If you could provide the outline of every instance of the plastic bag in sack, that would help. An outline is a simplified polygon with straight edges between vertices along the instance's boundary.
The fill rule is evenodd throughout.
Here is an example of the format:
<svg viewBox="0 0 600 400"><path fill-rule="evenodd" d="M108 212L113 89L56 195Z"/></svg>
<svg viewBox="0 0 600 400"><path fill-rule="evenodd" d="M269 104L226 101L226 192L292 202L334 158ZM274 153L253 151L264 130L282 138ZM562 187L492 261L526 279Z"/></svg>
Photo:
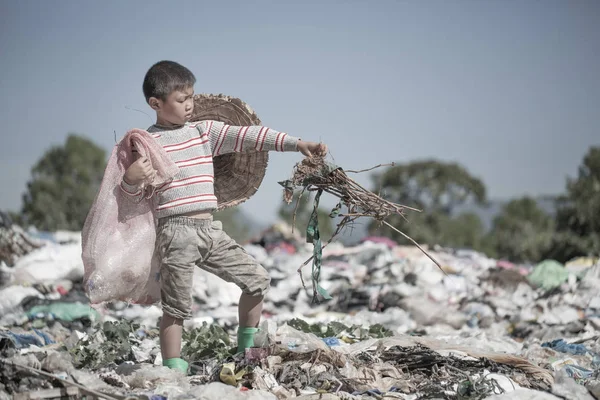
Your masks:
<svg viewBox="0 0 600 400"><path fill-rule="evenodd" d="M135 129L128 132L122 140L114 148L106 168L99 192L87 216L82 232L82 255L84 266L84 287L91 304L117 300L146 304L156 303L160 298L159 263L154 255L156 232L154 188L171 180L178 171L177 166L170 159L162 147L145 131ZM156 176L150 181L142 183L142 200L137 202L124 193L119 186L126 170L135 160L133 153L134 146L141 156L148 158L156 172Z"/></svg>

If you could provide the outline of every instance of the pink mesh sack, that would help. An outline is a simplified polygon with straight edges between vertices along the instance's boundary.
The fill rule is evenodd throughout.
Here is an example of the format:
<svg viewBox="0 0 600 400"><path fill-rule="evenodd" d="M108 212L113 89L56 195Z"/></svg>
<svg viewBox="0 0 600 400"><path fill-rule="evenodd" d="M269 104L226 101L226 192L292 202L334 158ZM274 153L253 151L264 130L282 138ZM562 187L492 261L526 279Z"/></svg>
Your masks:
<svg viewBox="0 0 600 400"><path fill-rule="evenodd" d="M82 255L84 266L84 285L86 293L92 304L116 300L145 304L152 304L160 300L159 263L155 256L156 225L154 188L171 180L178 171L177 167L162 148L146 131L135 129L128 132L113 150L107 165L99 191L87 216L82 232ZM155 178L150 182L144 182L142 188L143 195L139 202L125 194L119 186L127 168L135 161L134 146L140 155L148 158L156 172Z"/></svg>

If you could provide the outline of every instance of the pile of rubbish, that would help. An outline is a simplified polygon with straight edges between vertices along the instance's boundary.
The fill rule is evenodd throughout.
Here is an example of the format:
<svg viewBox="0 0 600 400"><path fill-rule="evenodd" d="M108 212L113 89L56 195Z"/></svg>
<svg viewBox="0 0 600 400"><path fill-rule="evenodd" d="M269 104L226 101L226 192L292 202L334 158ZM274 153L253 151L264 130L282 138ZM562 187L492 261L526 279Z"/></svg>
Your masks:
<svg viewBox="0 0 600 400"><path fill-rule="evenodd" d="M0 263L10 266L13 266L17 259L37 248L41 247L43 245L37 241L33 240L18 226L13 224L11 218L6 213L0 212Z"/></svg>
<svg viewBox="0 0 600 400"><path fill-rule="evenodd" d="M297 269L312 255L312 246L281 223L244 247L271 272L272 286L266 298L262 325L254 348L241 355L234 355L239 288L197 269L193 278L194 318L185 322L183 357L191 363L188 375L163 367L158 340L158 325L162 312L158 306L146 307L118 302L91 308L82 289L81 237L78 233L64 232L42 235L5 223L0 224L0 276L0 399L60 398L159 399L467 399L600 399L600 264L596 259L580 258L563 265L550 259L537 265L516 265L467 250L436 248L427 250L442 264L442 271L418 249L373 236L351 247L334 242L323 249L320 284L333 298L320 304L312 303L310 267L300 271L308 287L304 288Z"/></svg>

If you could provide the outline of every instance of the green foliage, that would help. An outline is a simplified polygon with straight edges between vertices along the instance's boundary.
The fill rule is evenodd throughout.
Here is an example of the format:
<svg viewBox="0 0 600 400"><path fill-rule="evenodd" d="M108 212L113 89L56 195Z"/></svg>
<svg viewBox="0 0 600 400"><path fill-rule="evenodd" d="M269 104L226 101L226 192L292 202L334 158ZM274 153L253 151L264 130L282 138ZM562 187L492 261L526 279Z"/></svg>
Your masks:
<svg viewBox="0 0 600 400"><path fill-rule="evenodd" d="M342 323L334 321L327 324L328 325L318 324L309 324L301 319L295 318L286 323L291 327L297 330L307 333L312 333L321 338L334 337L340 338L344 336L352 337L359 340L363 340L371 338L380 338L393 336L393 332L378 324L373 325L368 328L364 328L358 325L348 326Z"/></svg>
<svg viewBox="0 0 600 400"><path fill-rule="evenodd" d="M230 354L231 343L229 335L219 326L215 324L208 325L205 321L201 327L183 332L183 340L185 344L182 349L182 357L192 363L201 360L211 358L216 358L220 360L227 358Z"/></svg>
<svg viewBox="0 0 600 400"><path fill-rule="evenodd" d="M456 215L457 207L472 203L483 205L486 201L486 192L483 183L457 164L434 161L425 161L392 167L375 177L375 190L391 201L424 210L422 214L407 212L408 223L401 217L392 216L387 221L421 243L458 247L467 247L482 251L492 256L509 259L516 262L537 262L548 257L564 262L578 256L600 255L600 147L592 147L584 157L577 178L568 180L565 194L558 198L555 218L540 209L536 200L527 197L510 201L494 220L491 232L485 236L481 221L472 213ZM369 232L389 236L400 242L404 241L402 237L391 229L372 223Z"/></svg>
<svg viewBox="0 0 600 400"><path fill-rule="evenodd" d="M407 211L408 224L403 217L392 216L388 219L389 223L410 236L418 242L429 244L439 244L455 247L468 247L476 249L482 248L484 232L481 222L475 214L469 213L454 216L457 207L470 203L484 204L486 200L486 191L483 182L469 174L463 167L455 163L445 163L431 160L416 162L404 165L397 165L374 177L375 191L380 193L385 198L393 202L423 210L422 213ZM405 242L402 236L387 227L381 227L375 222L370 225L370 232L389 236L400 242Z"/></svg>
<svg viewBox="0 0 600 400"><path fill-rule="evenodd" d="M233 239L241 243L249 239L250 235L250 230L244 221L242 213L240 209L236 207L232 207L218 212L213 215L214 219L222 222L224 231Z"/></svg>
<svg viewBox="0 0 600 400"><path fill-rule="evenodd" d="M297 202L300 191L295 192L291 204L283 203L279 209L278 214L281 219L291 225L294 223L294 211L296 210L295 229L303 235L305 235L307 226L309 222L313 209L314 196L305 192L301 199L296 209ZM331 212L319 207L317 211L320 235L323 242L328 241L335 229L331 216L329 216Z"/></svg>
<svg viewBox="0 0 600 400"><path fill-rule="evenodd" d="M506 204L499 215L494 218L492 230L489 235L496 254L515 262L536 262L542 259L551 246L554 230L554 222L551 216L539 208L537 203L533 198L526 197L513 200Z"/></svg>
<svg viewBox="0 0 600 400"><path fill-rule="evenodd" d="M20 225L23 223L22 216L20 213L17 213L12 211L8 211L7 214L13 224Z"/></svg>
<svg viewBox="0 0 600 400"><path fill-rule="evenodd" d="M485 249L485 229L479 217L473 213L462 213L454 217L448 219L442 231L443 243L447 243L456 248L470 248L480 250Z"/></svg>
<svg viewBox="0 0 600 400"><path fill-rule="evenodd" d="M80 230L83 226L85 219L101 183L106 163L106 155L105 151L86 138L72 134L67 137L65 145L50 148L36 164L32 169L32 178L23 197L22 217L27 224L35 225L38 229L51 231L58 230Z"/></svg>
<svg viewBox="0 0 600 400"><path fill-rule="evenodd" d="M118 322L104 322L100 328L93 333L78 342L77 346L70 350L73 360L74 367L82 368L97 369L113 363L119 364L126 361L134 361L134 356L132 346L141 341L137 334L140 326L126 321L120 321Z"/></svg>
<svg viewBox="0 0 600 400"><path fill-rule="evenodd" d="M458 164L429 160L397 165L389 168L383 173L374 177L377 188L385 198L394 202L417 208L438 212L448 215L458 206L470 202L482 204L486 201L486 190L482 181L470 175L466 169Z"/></svg>
<svg viewBox="0 0 600 400"><path fill-rule="evenodd" d="M568 179L565 195L560 197L557 202L556 230L548 256L563 262L578 256L592 255L596 256L600 255L600 147L592 147L585 156L579 168L577 179Z"/></svg>
<svg viewBox="0 0 600 400"><path fill-rule="evenodd" d="M438 212L432 212L417 216L412 218L410 225L414 225L409 230L409 236L418 241L430 244L438 244L458 248L466 248L481 249L484 236L485 235L484 228L478 216L472 213L463 213L454 217Z"/></svg>

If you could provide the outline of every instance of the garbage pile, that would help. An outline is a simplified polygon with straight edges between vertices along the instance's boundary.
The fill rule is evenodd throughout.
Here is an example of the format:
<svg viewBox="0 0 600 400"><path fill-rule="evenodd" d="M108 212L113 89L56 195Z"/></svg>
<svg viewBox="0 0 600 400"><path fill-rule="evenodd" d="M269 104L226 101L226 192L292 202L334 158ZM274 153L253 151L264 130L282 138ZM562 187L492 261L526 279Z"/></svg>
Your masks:
<svg viewBox="0 0 600 400"><path fill-rule="evenodd" d="M19 226L13 224L11 218L5 213L0 211L0 262L10 266L14 265L17 259L22 256L41 246L37 241L33 240L27 235L23 231Z"/></svg>
<svg viewBox="0 0 600 400"><path fill-rule="evenodd" d="M234 355L239 288L197 269L193 278L194 318L185 322L183 357L191 363L188 376L161 366L157 324L162 313L158 306L145 307L117 302L92 308L83 294L80 234L63 232L34 238L16 227L2 225L0 229L18 231L32 247L0 247L9 250L10 263L2 257L1 268L4 278L0 294L0 398L71 398L228 399L587 399L600 398L600 262L582 257L563 265L549 259L537 265L517 265L489 258L473 251L438 248L427 250L442 264L443 272L417 249L380 238L367 238L351 248L334 242L323 249L320 284L334 299L318 304L312 303L311 280L309 267L296 271L312 255L312 247L280 224L244 247L271 272L272 287L266 298L263 322L254 347L242 355Z"/></svg>

